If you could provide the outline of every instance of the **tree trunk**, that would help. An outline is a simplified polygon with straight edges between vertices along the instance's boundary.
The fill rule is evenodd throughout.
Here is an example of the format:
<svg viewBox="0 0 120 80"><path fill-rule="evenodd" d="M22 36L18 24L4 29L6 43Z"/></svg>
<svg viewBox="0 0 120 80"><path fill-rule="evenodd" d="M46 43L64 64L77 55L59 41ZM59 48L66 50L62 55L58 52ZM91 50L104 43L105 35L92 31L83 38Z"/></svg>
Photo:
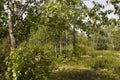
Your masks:
<svg viewBox="0 0 120 80"><path fill-rule="evenodd" d="M54 51L57 55L57 45L55 40L54 45Z"/></svg>
<svg viewBox="0 0 120 80"><path fill-rule="evenodd" d="M11 50L12 50L16 47L16 43L13 30L13 25L14 27L13 20L13 16L14 18L13 14L12 10L13 10L12 4L12 0L8 0L8 29L10 38Z"/></svg>
<svg viewBox="0 0 120 80"><path fill-rule="evenodd" d="M66 37L65 49L66 53L68 52L68 31L67 30L65 31Z"/></svg>
<svg viewBox="0 0 120 80"><path fill-rule="evenodd" d="M59 46L60 50L60 54L62 54L62 42L61 33L60 35Z"/></svg>
<svg viewBox="0 0 120 80"><path fill-rule="evenodd" d="M73 27L73 34L72 32L73 36L73 54L77 55L76 54L76 36L75 25Z"/></svg>

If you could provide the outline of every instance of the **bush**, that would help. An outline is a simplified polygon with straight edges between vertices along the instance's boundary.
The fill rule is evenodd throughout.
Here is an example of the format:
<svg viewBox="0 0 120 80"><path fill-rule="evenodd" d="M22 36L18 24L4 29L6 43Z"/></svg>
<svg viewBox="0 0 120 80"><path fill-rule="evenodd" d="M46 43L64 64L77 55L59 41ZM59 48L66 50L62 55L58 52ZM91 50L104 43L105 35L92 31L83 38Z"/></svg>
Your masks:
<svg viewBox="0 0 120 80"><path fill-rule="evenodd" d="M98 69L102 69L113 70L118 66L120 65L118 64L120 61L116 58L112 56L99 56L95 58L93 58L87 62L86 63L92 68L96 70Z"/></svg>
<svg viewBox="0 0 120 80"><path fill-rule="evenodd" d="M108 47L106 43L97 43L95 49L98 50L107 50L108 48Z"/></svg>
<svg viewBox="0 0 120 80"><path fill-rule="evenodd" d="M9 56L7 56L5 61L7 66L6 79L9 80L46 80L48 75L50 74L50 72L54 66L52 65L53 59L50 53L45 52L44 48L43 48L39 46L35 45L31 44L33 45L28 45L24 47L20 47L14 50L13 53L9 54Z"/></svg>
<svg viewBox="0 0 120 80"><path fill-rule="evenodd" d="M5 76L3 75L5 75L6 67L5 62L4 64L5 54L1 52L0 53L0 80L5 80Z"/></svg>
<svg viewBox="0 0 120 80"><path fill-rule="evenodd" d="M112 48L115 50L120 50L120 46L119 42L120 44L120 39L119 35L120 33L120 29L116 30L118 31L113 32L112 39L114 47Z"/></svg>
<svg viewBox="0 0 120 80"><path fill-rule="evenodd" d="M91 45L93 45L96 50L107 50L108 49L108 45L109 39L106 39L108 38L104 35L102 35L97 33L95 34L94 34L92 38L93 38L93 41Z"/></svg>
<svg viewBox="0 0 120 80"><path fill-rule="evenodd" d="M4 61L7 54L8 56L7 52L8 54L10 50L9 46L10 46L8 41L7 38L2 39L1 37L0 44L0 80L5 80L5 76L6 68L5 62Z"/></svg>
<svg viewBox="0 0 120 80"><path fill-rule="evenodd" d="M94 48L87 46L81 45L77 47L77 52L78 56L85 55L90 55L94 53Z"/></svg>
<svg viewBox="0 0 120 80"><path fill-rule="evenodd" d="M119 75L114 73L115 72L109 71L99 71L96 73L98 73L100 80L120 80L120 76Z"/></svg>

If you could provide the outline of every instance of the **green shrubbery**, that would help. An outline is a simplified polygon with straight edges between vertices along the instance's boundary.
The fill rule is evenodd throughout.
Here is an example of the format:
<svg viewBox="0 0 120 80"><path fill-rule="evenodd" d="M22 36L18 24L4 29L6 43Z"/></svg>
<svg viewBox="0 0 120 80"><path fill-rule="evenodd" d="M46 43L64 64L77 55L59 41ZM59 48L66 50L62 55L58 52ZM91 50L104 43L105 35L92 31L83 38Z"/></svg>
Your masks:
<svg viewBox="0 0 120 80"><path fill-rule="evenodd" d="M120 50L120 46L119 42L120 44L120 39L119 35L120 33L120 29L118 27L118 30L113 33L112 38L113 42L113 46L114 50Z"/></svg>
<svg viewBox="0 0 120 80"><path fill-rule="evenodd" d="M96 57L97 58L92 58L90 62L90 64L91 68L96 69L107 69L111 70L118 66L118 64L120 61L114 57L110 56L101 56L103 55Z"/></svg>
<svg viewBox="0 0 120 80"><path fill-rule="evenodd" d="M97 79L93 79L96 80L120 80L120 76L119 75L114 73L115 72L109 71L96 71L99 76L99 78Z"/></svg>
<svg viewBox="0 0 120 80"><path fill-rule="evenodd" d="M106 56L102 55L101 56L97 56L93 58L86 60L85 62L87 65L88 66L95 70L105 71L106 73L111 72L111 74L106 74L110 76L110 77L114 77L114 75L119 75L120 75L120 60L114 56L110 55ZM120 77L120 76L117 76L119 77ZM118 78L117 80L119 80ZM101 76L102 76L102 75L101 74ZM103 74L103 76L104 76L104 75Z"/></svg>
<svg viewBox="0 0 120 80"><path fill-rule="evenodd" d="M97 50L107 50L108 48L108 44L107 46L108 41L105 39L100 37L100 39L99 37L94 46L94 48Z"/></svg>
<svg viewBox="0 0 120 80"><path fill-rule="evenodd" d="M87 46L83 45L79 45L78 47L77 45L77 52L75 52L79 55L77 56L85 55L89 55L94 54L94 50L95 52L94 48Z"/></svg>
<svg viewBox="0 0 120 80"><path fill-rule="evenodd" d="M44 48L31 44L33 45L28 45L24 47L20 47L18 48L14 51L12 52L14 53L9 54L8 58L7 56L5 61L7 66L6 79L9 80L46 80L48 75L49 75L49 74L53 67L52 63L54 62L52 57L50 53L47 53L44 49Z"/></svg>

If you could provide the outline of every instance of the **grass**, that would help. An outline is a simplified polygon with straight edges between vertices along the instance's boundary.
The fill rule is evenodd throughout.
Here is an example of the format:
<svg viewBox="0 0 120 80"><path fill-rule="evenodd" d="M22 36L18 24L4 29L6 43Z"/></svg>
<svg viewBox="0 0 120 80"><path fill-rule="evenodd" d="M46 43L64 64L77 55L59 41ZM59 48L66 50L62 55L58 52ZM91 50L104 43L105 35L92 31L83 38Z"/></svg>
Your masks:
<svg viewBox="0 0 120 80"><path fill-rule="evenodd" d="M52 73L49 77L48 80L120 80L120 75L111 70L109 70L99 69L99 70L91 68L91 66L87 66L84 64L89 64L90 62L87 63L87 60L90 60L95 58L96 59L95 57L97 57L101 55L104 56L108 56L108 57L110 56L117 57L116 54L117 52L117 54L120 53L120 52L112 51L106 50L108 51L96 51L95 54L91 55L89 55L93 57L88 57L84 59L78 59L80 58L70 61L72 60L59 64L59 67L54 71Z"/></svg>
<svg viewBox="0 0 120 80"><path fill-rule="evenodd" d="M113 72L107 71L109 72L103 71L98 71L90 69L78 69L80 70L76 69L78 70L74 69L76 70L72 69L74 70L70 70L66 69L68 70L64 70L53 73L50 75L49 80L120 80L119 76L116 74L111 73Z"/></svg>

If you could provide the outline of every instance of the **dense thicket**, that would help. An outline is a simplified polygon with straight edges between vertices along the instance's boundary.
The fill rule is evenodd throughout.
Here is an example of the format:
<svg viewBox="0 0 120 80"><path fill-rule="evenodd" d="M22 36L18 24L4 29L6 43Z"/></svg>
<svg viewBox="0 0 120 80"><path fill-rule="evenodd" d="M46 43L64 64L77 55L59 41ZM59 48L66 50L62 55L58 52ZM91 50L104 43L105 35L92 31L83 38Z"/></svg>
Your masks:
<svg viewBox="0 0 120 80"><path fill-rule="evenodd" d="M87 7L84 0L22 0L12 0L4 1L6 0L1 0L0 3L0 80L46 80L50 74L56 66L58 64L60 56L65 59L67 58L71 58L74 56L77 58L81 58L82 55L90 55L94 57L94 56L99 55L94 52L94 51L99 50L120 50L120 43L119 45L120 39L119 35L120 31L119 27L120 19L120 1L116 0L106 1L106 5L112 4L114 6L114 10L109 9L104 11L103 9L105 9L105 5L102 5L96 2L93 2L94 7L92 8ZM111 65L109 66L103 63L105 61L103 60L108 61L108 64L110 64L116 60L116 58L109 61L105 56L104 60L94 58L92 59L94 63L90 66L95 69L101 68L112 68ZM109 13L110 14L112 13L116 14L118 18L108 18ZM117 72L119 65L118 65L115 71L113 72Z"/></svg>

